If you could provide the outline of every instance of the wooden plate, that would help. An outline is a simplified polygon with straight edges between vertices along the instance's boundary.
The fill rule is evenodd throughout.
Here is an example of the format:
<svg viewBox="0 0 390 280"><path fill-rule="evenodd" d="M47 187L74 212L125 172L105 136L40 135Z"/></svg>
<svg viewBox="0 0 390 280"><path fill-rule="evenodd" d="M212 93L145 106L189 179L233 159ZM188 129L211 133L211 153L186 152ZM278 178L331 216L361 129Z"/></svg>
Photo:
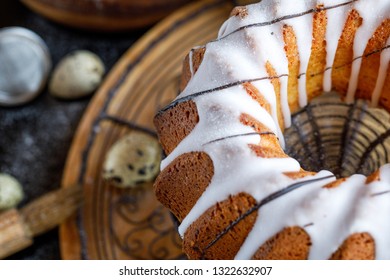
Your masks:
<svg viewBox="0 0 390 280"><path fill-rule="evenodd" d="M178 8L193 0L144 0L140 1L134 0L44 0L22 0L22 2L32 10L51 20L64 25L85 29L100 31L121 31L149 26L171 13Z"/></svg>
<svg viewBox="0 0 390 280"><path fill-rule="evenodd" d="M198 1L181 9L155 27L134 45L119 61L94 97L86 111L74 139L67 161L62 182L64 187L79 183L82 187L86 198L84 206L76 215L60 227L60 243L62 259L184 259L181 249L181 241L177 234L168 211L155 200L151 182L136 192L118 189L107 184L101 177L103 163L107 150L121 137L133 129L142 129L153 133L154 129L152 119L157 110L172 100L178 94L178 77L180 76L182 60L191 47L202 44L216 37L219 27L228 16L233 6L228 0L210 0L206 1Z"/></svg>

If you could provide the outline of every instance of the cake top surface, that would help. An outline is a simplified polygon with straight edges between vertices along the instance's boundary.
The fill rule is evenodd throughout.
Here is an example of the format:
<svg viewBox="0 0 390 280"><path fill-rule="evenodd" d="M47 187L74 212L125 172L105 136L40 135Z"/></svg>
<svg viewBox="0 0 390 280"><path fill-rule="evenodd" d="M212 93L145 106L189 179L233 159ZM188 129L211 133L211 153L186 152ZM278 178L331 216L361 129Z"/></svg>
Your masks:
<svg viewBox="0 0 390 280"><path fill-rule="evenodd" d="M390 2L386 0L373 1L367 0L332 0L316 1L263 0L259 3L247 6L244 14L230 17L222 26L217 38L206 45L203 60L196 72L191 68L192 77L183 91L170 106L192 99L196 104L200 121L163 162L161 168L165 168L180 155L194 151L206 152L213 161L214 173L211 183L179 227L179 232L183 236L188 227L203 213L214 204L240 192L248 193L257 200L257 209L261 214L237 255L237 259L250 258L261 245L283 228L298 225L309 234L312 242L309 259L327 259L348 236L356 232L369 232L376 242L376 258L390 259L390 222L387 216L390 208L390 176L390 164L383 166L379 172L379 180L368 182L364 175L354 175L344 180L337 188L323 187L337 180L330 171L324 170L308 178L292 179L284 174L288 172L299 172L301 168L299 162L292 158L259 158L248 146L261 144L263 136L239 121L242 114L248 114L260 122L279 138L280 144L284 146L282 130L278 121L277 103L280 103L283 120L287 128L291 123L291 111L289 107L287 87L289 72L282 27L286 25L293 27L299 52L299 74L298 78L299 106L304 107L308 102L306 87L306 74L311 54L313 27L313 14L326 10L327 23L326 34L326 64L323 81L324 90L329 91L332 87L331 73L338 42L348 15L354 9L363 19L362 25L357 29L353 46L353 56L350 78L346 98L347 103L354 101L362 59L368 55L364 51L374 31L390 15ZM379 49L381 62L376 86L372 95L371 104L377 104L389 63L390 53L388 38L385 48ZM255 86L270 105L270 113L249 95L242 84L248 82ZM275 68L280 85L280 101L277 96L273 86L266 67L267 61Z"/></svg>

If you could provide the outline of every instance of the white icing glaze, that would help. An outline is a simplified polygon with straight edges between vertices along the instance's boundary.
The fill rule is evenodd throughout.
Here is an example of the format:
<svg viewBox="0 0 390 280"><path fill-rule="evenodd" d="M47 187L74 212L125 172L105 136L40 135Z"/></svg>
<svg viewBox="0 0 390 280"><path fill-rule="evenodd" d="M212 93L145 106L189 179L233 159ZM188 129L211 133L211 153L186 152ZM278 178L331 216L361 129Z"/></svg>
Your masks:
<svg viewBox="0 0 390 280"><path fill-rule="evenodd" d="M306 75L303 75L307 70L311 52L312 40L312 14L307 14L298 18L300 19L295 18L284 21L284 23L292 27L294 31L299 30L301 32L295 32L297 47L299 51L299 73L303 73L301 74L298 80L299 104L302 108L307 105L306 82ZM290 14L298 14L303 11L307 11L316 7L316 0L310 0L308 1L282 1L278 7L278 11L277 14L279 18L281 15Z"/></svg>
<svg viewBox="0 0 390 280"><path fill-rule="evenodd" d="M381 52L380 61L380 67L378 72L378 76L375 87L372 94L372 101L371 99L372 106L377 107L378 105L380 96L384 85L388 67L389 66L390 58L390 48L387 48ZM386 45L390 45L390 37L387 41Z"/></svg>
<svg viewBox="0 0 390 280"><path fill-rule="evenodd" d="M390 164L380 167L380 179L362 187L364 192L363 197L356 201L354 215L355 215L349 230L351 234L357 232L367 232L372 236L375 241L375 249L376 259L390 259L390 225L388 217L388 214L390 210Z"/></svg>
<svg viewBox="0 0 390 280"><path fill-rule="evenodd" d="M192 78L194 74L193 65L193 49L191 49L188 56L189 58L189 68L191 76L191 78Z"/></svg>
<svg viewBox="0 0 390 280"><path fill-rule="evenodd" d="M341 32L349 11L355 8L364 20L355 37L352 71L347 96L347 101L353 101L360 69L361 60L367 43L375 30L390 11L390 2L386 0L373 1L367 0L352 1L332 0L316 1L264 0L258 4L248 6L248 15L243 18L233 16L225 22L218 33L218 39L207 44L205 54L197 72L193 73L191 51L189 61L192 78L177 100L193 96L198 110L199 122L191 132L161 164L162 170L179 156L192 151L203 151L209 155L214 164L214 175L210 184L180 225L179 232L183 236L187 228L201 215L214 204L240 192L249 193L259 202L270 195L300 181L305 181L311 178L291 179L282 173L300 171L300 164L294 158L258 158L248 145L261 144L262 136L253 134L253 129L240 123L239 119L242 112L251 115L275 133L283 145L283 136L279 126L276 105L281 103L283 118L287 128L291 122L287 91L288 62L285 55L282 28L285 23L292 26L296 35L300 61L299 104L302 108L307 104L306 83L306 72L311 53L313 9L322 3L327 11L326 52L326 68L323 85L325 91L331 90L331 70ZM335 188L322 188L336 179L333 177L311 183L290 192L260 207L257 220L235 259L250 259L261 244L286 227L299 226L305 229L311 239L310 259L326 259L353 233L368 232L375 240L377 258L390 259L390 221L387 216L390 209L390 167L389 163L380 169L380 180L366 185L366 176L355 174ZM381 60L377 82L372 97L372 104L377 105L387 71L390 53L387 49L381 52ZM271 106L270 114L248 95L238 81L251 81ZM271 63L279 77L281 92L279 101L264 66L267 62ZM328 171L320 171L313 178L322 178L333 174Z"/></svg>
<svg viewBox="0 0 390 280"><path fill-rule="evenodd" d="M189 71L190 69L191 79L194 75L193 60L193 57L194 51L202 47L198 46L195 46L197 47L193 47L190 51L188 55Z"/></svg>
<svg viewBox="0 0 390 280"><path fill-rule="evenodd" d="M303 196L308 202L311 197L313 197L324 184L329 183L335 180L334 177L326 180L310 184L310 186L300 188L282 196L259 209L259 216L252 230L236 255L236 259L250 259L260 246L271 237L278 233L282 229L287 226L292 226L297 225L291 222L293 212L294 214L301 205ZM327 171L322 171L315 175L314 178L321 178L332 174ZM293 182L296 182L308 180L308 178L296 180L289 179L283 187L285 187ZM313 221L302 224L303 226Z"/></svg>
<svg viewBox="0 0 390 280"><path fill-rule="evenodd" d="M354 40L353 48L354 56L355 58L360 57L364 55L364 51L369 40L372 36L376 29L381 23L390 13L390 2L385 0L381 1L375 1L375 5L373 5L373 1L362 1L362 0L355 3L354 7L363 19L362 25L357 29ZM351 75L349 81L347 94L346 98L346 102L350 103L354 101L354 96L357 88L359 73L361 65L362 59L355 59L352 63ZM371 16L378 13L379 10L381 15L377 16Z"/></svg>
<svg viewBox="0 0 390 280"><path fill-rule="evenodd" d="M305 198L303 203L307 203L307 209L297 207L296 219L295 223L302 226L311 222L314 224L305 228L306 232L310 235L312 244L309 256L309 259L326 259L330 257L332 253L336 251L340 244L350 235L349 228L354 209L353 205L361 196L361 191L365 181L366 177L362 175L353 175L338 187L329 189L325 188L320 189L312 199Z"/></svg>
<svg viewBox="0 0 390 280"><path fill-rule="evenodd" d="M326 57L326 69L327 69L324 73L323 90L326 92L330 92L332 88L332 82L331 78L332 72L332 67L334 60L338 44L338 40L335 40L335 38L340 38L341 36L348 12L350 7L348 6L340 6L339 8L327 10L327 18L326 41L326 48L327 52ZM325 7L332 5L336 5L345 2L342 0L337 1L331 0L324 0L323 3Z"/></svg>

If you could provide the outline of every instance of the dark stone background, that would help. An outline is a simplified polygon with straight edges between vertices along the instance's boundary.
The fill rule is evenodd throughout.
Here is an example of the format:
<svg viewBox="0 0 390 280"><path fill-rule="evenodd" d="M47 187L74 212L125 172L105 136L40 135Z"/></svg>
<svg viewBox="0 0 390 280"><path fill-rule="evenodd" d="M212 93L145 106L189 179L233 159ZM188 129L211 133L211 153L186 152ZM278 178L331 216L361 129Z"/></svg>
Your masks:
<svg viewBox="0 0 390 280"><path fill-rule="evenodd" d="M6 108L0 107L0 172L8 173L14 176L22 183L26 195L20 207L49 191L59 188L68 151L75 131L86 107L90 101L90 97L74 101L64 101L56 99L50 96L45 88L41 95L33 101L20 107ZM126 50L144 33L147 29L117 34L102 34L76 30L58 25L43 18L27 9L20 1L10 0L0 0L0 27L15 26L25 27L39 34L47 44L51 53L54 67L60 59L71 51L79 49L87 49L99 55L102 59L108 72ZM8 258L10 259L60 259L58 228L36 238L32 246Z"/></svg>

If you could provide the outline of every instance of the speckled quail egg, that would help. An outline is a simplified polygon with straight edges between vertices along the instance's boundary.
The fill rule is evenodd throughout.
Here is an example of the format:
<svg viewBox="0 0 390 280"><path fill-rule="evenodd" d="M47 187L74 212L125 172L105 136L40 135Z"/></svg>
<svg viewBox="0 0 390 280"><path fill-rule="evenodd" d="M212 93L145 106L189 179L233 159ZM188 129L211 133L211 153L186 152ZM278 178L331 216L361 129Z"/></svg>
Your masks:
<svg viewBox="0 0 390 280"><path fill-rule="evenodd" d="M13 177L7 174L1 173L0 174L0 211L3 210L11 208L17 206L24 196L23 190L21 184Z"/></svg>
<svg viewBox="0 0 390 280"><path fill-rule="evenodd" d="M89 51L83 50L78 50L69 54L62 59L55 68L49 83L49 91L53 96L65 99L77 99L88 95L94 92L101 83L105 70L102 60L95 54Z"/></svg>
<svg viewBox="0 0 390 280"><path fill-rule="evenodd" d="M139 186L141 183L153 180L156 176L158 174L162 155L162 151L156 138L143 132L133 131L132 132L118 140L109 150L106 156L103 169L103 177L111 182L117 187L126 188Z"/></svg>

